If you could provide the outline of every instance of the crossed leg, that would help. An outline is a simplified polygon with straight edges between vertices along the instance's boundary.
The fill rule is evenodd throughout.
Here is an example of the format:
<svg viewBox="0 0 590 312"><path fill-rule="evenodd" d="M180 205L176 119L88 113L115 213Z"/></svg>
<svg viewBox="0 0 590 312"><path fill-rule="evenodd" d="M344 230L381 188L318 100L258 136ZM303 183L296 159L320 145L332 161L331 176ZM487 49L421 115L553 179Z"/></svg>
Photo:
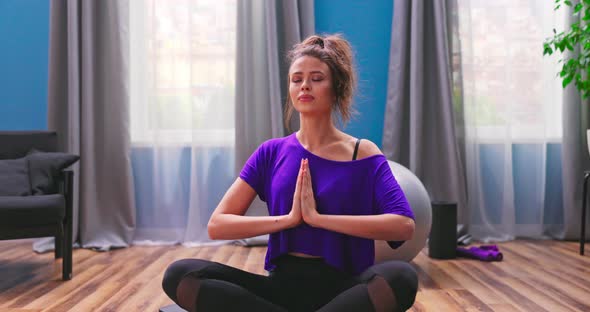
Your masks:
<svg viewBox="0 0 590 312"><path fill-rule="evenodd" d="M407 263L399 261L390 261L374 265L369 268L359 276L361 283L346 290L321 308L317 312L336 312L371 311L379 312L386 311L405 311L413 305L418 287L418 279L415 270Z"/></svg>
<svg viewBox="0 0 590 312"><path fill-rule="evenodd" d="M247 272L222 264L200 259L185 259L173 263L166 271L163 281L163 287L168 296L175 301L178 305L191 312L220 311L242 311L245 307L257 311L282 312L287 311L282 307L272 303L268 298L273 291L268 277ZM389 261L372 266L359 276L360 283L344 291L318 310L318 312L395 311L405 311L413 305L418 287L418 281L416 272L409 264L399 261Z"/></svg>
<svg viewBox="0 0 590 312"><path fill-rule="evenodd" d="M271 292L269 285L268 277L243 271L233 267L210 261L198 259L182 259L170 265L165 273L163 281L163 287L168 296L181 307L190 312L221 311L243 311L244 307L257 311L284 312L285 309L265 299Z"/></svg>

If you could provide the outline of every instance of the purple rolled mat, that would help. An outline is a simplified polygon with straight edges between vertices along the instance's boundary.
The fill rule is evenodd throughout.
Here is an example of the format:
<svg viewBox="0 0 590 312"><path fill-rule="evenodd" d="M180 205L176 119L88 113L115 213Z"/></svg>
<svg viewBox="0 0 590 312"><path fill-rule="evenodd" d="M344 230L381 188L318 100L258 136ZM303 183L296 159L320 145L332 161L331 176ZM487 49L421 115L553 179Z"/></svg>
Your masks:
<svg viewBox="0 0 590 312"><path fill-rule="evenodd" d="M456 253L458 257L463 257L485 261L502 261L504 255L501 253L496 245L483 245L478 247L472 247L468 248L458 247L456 249Z"/></svg>
<svg viewBox="0 0 590 312"><path fill-rule="evenodd" d="M477 248L479 248L485 250L490 250L499 251L498 247L496 246L498 245L482 245Z"/></svg>

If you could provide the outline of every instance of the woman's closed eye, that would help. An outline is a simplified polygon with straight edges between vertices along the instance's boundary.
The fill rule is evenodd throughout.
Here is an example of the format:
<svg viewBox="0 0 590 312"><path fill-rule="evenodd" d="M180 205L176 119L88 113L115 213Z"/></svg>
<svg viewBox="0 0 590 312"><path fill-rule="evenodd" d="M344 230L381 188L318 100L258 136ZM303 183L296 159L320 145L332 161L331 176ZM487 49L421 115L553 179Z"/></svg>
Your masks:
<svg viewBox="0 0 590 312"><path fill-rule="evenodd" d="M311 81L317 82L321 81L325 78L321 77L312 77ZM291 80L294 83L298 83L302 82L302 79L300 78L295 78Z"/></svg>

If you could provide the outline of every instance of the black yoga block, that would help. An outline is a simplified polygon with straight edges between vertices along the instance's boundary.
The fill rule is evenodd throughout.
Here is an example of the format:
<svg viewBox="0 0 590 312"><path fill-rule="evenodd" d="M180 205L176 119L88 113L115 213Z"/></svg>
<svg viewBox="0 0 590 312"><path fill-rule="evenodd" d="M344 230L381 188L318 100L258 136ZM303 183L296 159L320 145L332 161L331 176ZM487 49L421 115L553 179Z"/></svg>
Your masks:
<svg viewBox="0 0 590 312"><path fill-rule="evenodd" d="M451 259L456 257L457 233L457 204L453 202L432 202L432 224L428 242L429 254L430 258L443 259Z"/></svg>

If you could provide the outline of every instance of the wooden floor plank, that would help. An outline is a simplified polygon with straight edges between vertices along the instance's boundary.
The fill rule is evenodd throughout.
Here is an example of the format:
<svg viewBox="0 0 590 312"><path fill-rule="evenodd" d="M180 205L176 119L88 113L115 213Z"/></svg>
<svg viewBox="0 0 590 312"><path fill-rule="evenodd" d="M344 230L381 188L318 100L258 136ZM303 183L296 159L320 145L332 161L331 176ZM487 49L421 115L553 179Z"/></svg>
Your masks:
<svg viewBox="0 0 590 312"><path fill-rule="evenodd" d="M519 262L520 272L514 273L521 276L522 281L534 287L543 291L549 296L559 301L565 305L575 310L582 311L590 311L590 296L588 296L588 280L590 280L590 274L586 268L580 265L580 261L584 262L590 260L585 256L581 256L577 253L569 254L559 254L555 248L551 249L552 241L526 241L518 245L511 244L505 248L511 252L514 259ZM564 242L563 245L571 245L571 242ZM539 245L538 247L531 245L533 242ZM508 267L507 270L513 270L513 267Z"/></svg>
<svg viewBox="0 0 590 312"><path fill-rule="evenodd" d="M475 296L469 291L464 289L445 289L446 293L454 299L463 310L468 311L475 311L492 312L493 310Z"/></svg>
<svg viewBox="0 0 590 312"><path fill-rule="evenodd" d="M428 276L432 282L436 284L438 288L447 289L463 289L463 286L459 283L450 275L432 263L433 260L427 257L425 253L419 253L417 257L414 259L413 263L415 267L420 269L423 273L418 276L424 280L424 276ZM420 284L421 286L425 286L424 284Z"/></svg>
<svg viewBox="0 0 590 312"><path fill-rule="evenodd" d="M67 311L156 311L159 307L173 303L162 291L161 283L164 272L172 262L185 258L197 258L220 262L255 273L266 275L264 268L265 247L247 247L228 245L187 248L182 246L138 246L106 252L99 252L83 249L74 249L74 279L65 282L61 280L61 260L55 260L52 253L37 254L31 251L32 240L0 241L0 311L14 312ZM429 258L425 249L411 262L418 272L420 287L412 311L590 311L590 255L582 256L577 254L577 244L573 242L519 240L498 244L504 255L503 262L483 262L467 259L438 260Z"/></svg>
<svg viewBox="0 0 590 312"><path fill-rule="evenodd" d="M561 311L565 312L572 311L576 311L577 309L573 307L566 301L561 301L544 289L540 288L521 280L517 278L506 278L505 281L509 287L522 294L529 298L535 302L542 306L549 311Z"/></svg>
<svg viewBox="0 0 590 312"><path fill-rule="evenodd" d="M513 275L518 277L519 279L535 288L544 292L550 297L561 302L565 306L578 310L586 311L590 311L590 297L585 286L578 286L576 280L578 279L564 279L564 276L557 273L554 271L567 271L572 272L568 275L576 275L583 279L589 279L590 275L582 271L578 271L573 267L566 265L559 266L558 263L553 263L554 259L548 260L539 260L540 258L534 254L532 249L527 252L527 246L523 245L518 248L513 248L511 245L504 248L512 252L512 256L513 266L507 266L506 270L512 271ZM518 272L514 272L514 268L519 268Z"/></svg>
<svg viewBox="0 0 590 312"><path fill-rule="evenodd" d="M45 294L51 292L55 293L60 291L59 288L64 287L74 287L73 283L64 283L61 279L61 261L59 261L57 269L50 270L49 268L44 268L33 278L17 286L13 286L10 290L2 295L5 300L5 306L9 307L12 306L16 307L25 305L37 298L44 298ZM106 267L106 264L99 266L102 257L95 256L96 252L85 250L81 250L73 255L73 261L77 264L73 275L77 277L75 282L80 284L92 277ZM47 261L53 262L53 258ZM81 277L77 276L80 273Z"/></svg>
<svg viewBox="0 0 590 312"><path fill-rule="evenodd" d="M438 260L433 262L433 264L437 265L439 268L455 278L464 288L469 290L473 295L486 304L499 304L506 303L506 301L500 297L491 285L487 285L483 282L475 278L471 272L462 268L461 260L443 261Z"/></svg>
<svg viewBox="0 0 590 312"><path fill-rule="evenodd" d="M114 271L109 267L79 291L75 291L71 298L57 305L51 307L48 311L64 311L68 310L83 311L93 311L101 304L118 292L125 283L128 283L151 263L160 257L165 247L138 247L143 253L143 257L130 258L119 266L114 265Z"/></svg>
<svg viewBox="0 0 590 312"><path fill-rule="evenodd" d="M148 270L154 262L160 265L159 271L161 271L162 264L158 262L161 258L164 250L158 250L148 255L139 261L134 262L132 261L128 262L125 268L120 269L118 276L112 276L105 279L102 283L93 293L98 294L99 295L87 296L70 308L71 310L82 311L97 311L99 307L109 300L118 295L118 294L129 295L129 299L135 294L132 292L125 292L124 289L129 285L133 290L133 281L140 275ZM56 307L54 311L62 311L62 307ZM156 276L152 276L151 280Z"/></svg>
<svg viewBox="0 0 590 312"><path fill-rule="evenodd" d="M132 249L121 249L97 254L97 262L91 264L92 269L92 274L84 275L84 278L79 281L75 278L70 281L63 283L56 295L51 297L45 296L37 299L25 306L28 308L42 308L46 311L71 311L72 307L85 298L89 296L103 296L103 293L99 291L112 287L114 281L108 279L111 277L119 277L126 273L129 267L135 264L147 256L147 251L140 248Z"/></svg>
<svg viewBox="0 0 590 312"><path fill-rule="evenodd" d="M504 304L494 304L490 305L490 308L495 312L519 312L520 310L510 304L502 303Z"/></svg>
<svg viewBox="0 0 590 312"><path fill-rule="evenodd" d="M131 277L130 281L121 287L113 296L102 302L96 307L87 303L82 302L75 307L83 311L90 311L89 308L94 307L93 311L157 311L157 307L149 305L158 297L162 299L168 299L161 289L161 283L164 273L161 267L166 267L176 260L186 258L191 258L195 253L195 248L175 248L163 252L159 258L146 266L144 270L134 277ZM170 299L169 303L173 303Z"/></svg>

